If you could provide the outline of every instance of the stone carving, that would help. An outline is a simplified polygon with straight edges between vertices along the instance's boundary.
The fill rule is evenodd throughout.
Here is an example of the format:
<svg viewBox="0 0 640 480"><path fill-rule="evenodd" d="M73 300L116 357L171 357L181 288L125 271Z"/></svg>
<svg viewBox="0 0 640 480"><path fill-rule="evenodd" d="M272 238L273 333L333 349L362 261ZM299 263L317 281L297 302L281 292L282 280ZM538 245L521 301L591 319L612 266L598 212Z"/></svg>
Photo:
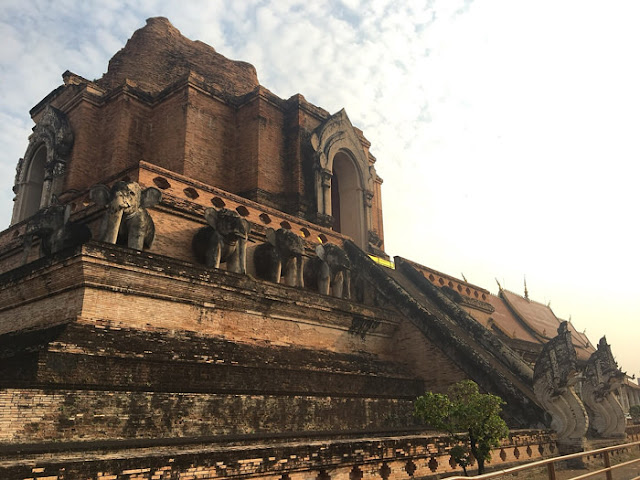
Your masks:
<svg viewBox="0 0 640 480"><path fill-rule="evenodd" d="M137 182L118 181L109 189L106 185L98 184L90 189L90 198L98 205L107 207L102 226L100 239L105 242L114 244L116 243L140 250L151 247L155 234L154 222L146 209L155 205L161 201L162 195L160 191L154 187L147 188L143 190Z"/></svg>
<svg viewBox="0 0 640 480"><path fill-rule="evenodd" d="M25 154L25 159L29 159L38 148L43 144L47 147L47 157L46 166L48 171L44 175L51 174L58 164L64 165L70 153L74 140L74 136L65 114L57 109L47 105L44 110L29 139L29 145ZM23 159L20 159L16 169L14 192L18 186L26 180L26 171ZM61 173L65 173L63 167Z"/></svg>
<svg viewBox="0 0 640 480"><path fill-rule="evenodd" d="M284 276L286 286L304 287L304 240L289 229L280 228L276 231L269 227L266 232L267 242L257 246L254 252L254 262L257 276L276 283L280 283L280 277Z"/></svg>
<svg viewBox="0 0 640 480"><path fill-rule="evenodd" d="M383 242L378 233L374 231L370 230L368 232L368 242L374 246L377 247L381 247Z"/></svg>
<svg viewBox="0 0 640 480"><path fill-rule="evenodd" d="M90 240L92 235L90 230L86 225L68 221L72 210L70 205L56 205L41 210L30 219L26 226L24 237L24 249L23 264L26 263L28 255L34 236L41 239L40 248L40 252L42 256L47 256L62 250L68 248L84 243Z"/></svg>
<svg viewBox="0 0 640 480"><path fill-rule="evenodd" d="M551 427L557 432L557 442L562 454L584 451L584 441L588 426L588 418L584 405L576 393L575 386L579 378L576 366L577 357L567 322L560 323L557 336L545 344L535 364L533 380L534 384L534 392L538 400L543 407L552 417Z"/></svg>
<svg viewBox="0 0 640 480"><path fill-rule="evenodd" d="M351 263L345 251L336 245L330 244L320 245L315 248L317 256L309 260L305 269L305 285L323 294L347 299L351 299Z"/></svg>
<svg viewBox="0 0 640 480"><path fill-rule="evenodd" d="M349 152L359 176L362 180L361 187L364 195L361 216L355 220L360 223L364 232L371 230L372 220L372 205L374 182L379 179L373 167L370 163L370 159L363 149L361 141L344 109L330 117L313 131L310 140L315 156L314 163L315 191L318 218L325 218L332 215L333 211L331 200L331 179L334 173L334 158L340 152ZM366 238L363 238L360 247L365 249Z"/></svg>
<svg viewBox="0 0 640 480"><path fill-rule="evenodd" d="M626 375L619 369L604 336L598 343L597 351L593 353L587 362L584 372L584 379L582 385L582 397L589 414L590 422L590 429L595 436L606 438L625 438L626 423L623 408L613 392L622 385Z"/></svg>
<svg viewBox="0 0 640 480"><path fill-rule="evenodd" d="M238 212L224 208L218 210L214 208L207 208L203 214L209 226L203 227L193 236L192 247L197 260L210 268L220 268L221 263L226 263L227 270L232 272L246 274L246 249L250 225L248 221L240 216Z"/></svg>
<svg viewBox="0 0 640 480"><path fill-rule="evenodd" d="M74 136L65 113L47 104L29 138L29 144L23 159L18 162L13 190L16 195L12 221L12 225L25 218L41 206L47 206L54 203L54 195L60 191L61 183L74 141ZM37 205L27 205L29 201L27 192L28 188L34 188L33 175L42 177L42 185ZM34 159L42 147L46 152L43 165L34 166ZM44 172L34 172L38 168L43 168Z"/></svg>

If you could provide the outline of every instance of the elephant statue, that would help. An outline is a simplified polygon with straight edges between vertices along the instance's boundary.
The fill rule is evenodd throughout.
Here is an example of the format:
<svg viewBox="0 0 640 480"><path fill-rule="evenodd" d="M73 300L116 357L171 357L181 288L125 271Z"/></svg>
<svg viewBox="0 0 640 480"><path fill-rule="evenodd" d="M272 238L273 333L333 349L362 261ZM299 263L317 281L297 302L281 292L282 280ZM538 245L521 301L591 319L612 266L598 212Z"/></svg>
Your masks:
<svg viewBox="0 0 640 480"><path fill-rule="evenodd" d="M222 262L226 263L228 271L237 273L246 274L246 251L248 236L250 229L250 223L235 211L224 208L218 210L214 208L207 208L203 214L209 226L200 228L193 238L192 243L192 249L198 261L210 268L219 268Z"/></svg>
<svg viewBox="0 0 640 480"><path fill-rule="evenodd" d="M266 231L267 242L257 246L254 251L254 263L257 276L276 283L280 283L280 277L284 276L285 284L289 286L304 287L304 251L305 243L303 239L290 230L282 228L275 230L269 227Z"/></svg>
<svg viewBox="0 0 640 480"><path fill-rule="evenodd" d="M82 244L90 240L92 236L91 232L87 225L69 221L71 210L71 205L54 205L39 211L29 220L26 226L24 237L24 247L23 264L26 263L28 255L34 236L41 238L40 249L41 256L47 256L67 248Z"/></svg>
<svg viewBox="0 0 640 480"><path fill-rule="evenodd" d="M155 234L154 222L146 209L155 205L161 201L162 195L160 191L154 187L147 188L143 190L137 182L118 181L109 189L106 185L99 184L92 187L90 191L90 199L98 205L107 207L103 222L101 233L101 240L108 243L124 245L140 250L151 247Z"/></svg>
<svg viewBox="0 0 640 480"><path fill-rule="evenodd" d="M305 272L305 284L309 287L316 290L320 293L327 295L331 292L334 297L351 299L351 263L348 256L344 250L337 245L329 244L320 244L315 248L317 256L309 260Z"/></svg>

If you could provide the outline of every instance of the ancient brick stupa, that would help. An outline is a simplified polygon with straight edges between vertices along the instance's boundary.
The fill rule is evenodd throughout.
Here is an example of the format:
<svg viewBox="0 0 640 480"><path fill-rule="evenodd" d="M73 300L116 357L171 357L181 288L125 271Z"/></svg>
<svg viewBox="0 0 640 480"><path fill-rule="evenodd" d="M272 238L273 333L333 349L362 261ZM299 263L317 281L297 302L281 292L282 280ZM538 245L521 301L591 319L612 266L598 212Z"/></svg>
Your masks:
<svg viewBox="0 0 640 480"><path fill-rule="evenodd" d="M448 445L413 419L413 399L427 390L440 391L466 377L506 399L505 416L512 428L539 428L545 415L533 391L531 364L470 313L495 311L487 291L397 257L395 270L385 254L380 185L368 141L343 110L333 115L296 95L284 101L260 85L252 65L227 59L207 45L186 38L164 18L151 18L111 60L106 75L93 82L67 71L61 84L30 111L35 124L24 159L18 163L12 224L0 238L0 478L363 478L421 476L453 470ZM551 454L555 437L537 430L519 430L494 455L498 465L518 461L514 448L536 457Z"/></svg>

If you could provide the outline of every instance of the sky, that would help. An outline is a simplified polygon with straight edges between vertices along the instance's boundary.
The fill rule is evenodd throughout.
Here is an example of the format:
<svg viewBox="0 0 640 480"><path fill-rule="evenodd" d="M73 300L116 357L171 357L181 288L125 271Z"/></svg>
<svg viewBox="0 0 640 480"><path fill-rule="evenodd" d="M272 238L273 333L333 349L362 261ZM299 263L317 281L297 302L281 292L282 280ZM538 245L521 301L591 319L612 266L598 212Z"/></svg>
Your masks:
<svg viewBox="0 0 640 480"><path fill-rule="evenodd" d="M640 283L638 161L640 157L640 63L638 59L640 2L574 0L331 0L320 2L276 0L140 1L110 0L1 0L0 13L0 230L10 223L16 163L25 154L32 122L27 111L61 83L65 69L92 80L103 76L109 60L150 16L165 16L188 38L205 42L229 58L254 64L261 84L283 99L298 93L333 114L344 107L352 123L365 132L381 178L386 252L405 257L498 293L497 279L504 288L523 295L525 277L530 298L550 306L558 317L569 320L595 344L605 334L621 367L630 375L640 376Z"/></svg>

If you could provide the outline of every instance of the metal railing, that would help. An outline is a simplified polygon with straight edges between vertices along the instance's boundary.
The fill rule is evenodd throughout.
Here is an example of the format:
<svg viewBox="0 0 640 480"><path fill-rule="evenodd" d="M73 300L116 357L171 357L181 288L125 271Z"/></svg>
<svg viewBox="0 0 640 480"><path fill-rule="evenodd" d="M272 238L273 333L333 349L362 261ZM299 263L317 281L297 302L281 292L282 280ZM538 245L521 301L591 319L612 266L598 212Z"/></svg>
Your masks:
<svg viewBox="0 0 640 480"><path fill-rule="evenodd" d="M542 460L526 464L481 475L468 477L462 476L447 477L447 480L471 480L469 479L481 480L497 478L504 475L518 473L546 466L549 480L556 480L556 464L562 462L579 459L583 457L590 456L602 455L604 464L604 468L574 477L567 480L581 480L604 474L607 480L614 480L613 471L636 463L640 463L640 441L624 444L583 452ZM634 447L638 447L638 457L634 459L611 466L610 452L622 450L630 450ZM637 476L630 480L640 480L640 476Z"/></svg>

